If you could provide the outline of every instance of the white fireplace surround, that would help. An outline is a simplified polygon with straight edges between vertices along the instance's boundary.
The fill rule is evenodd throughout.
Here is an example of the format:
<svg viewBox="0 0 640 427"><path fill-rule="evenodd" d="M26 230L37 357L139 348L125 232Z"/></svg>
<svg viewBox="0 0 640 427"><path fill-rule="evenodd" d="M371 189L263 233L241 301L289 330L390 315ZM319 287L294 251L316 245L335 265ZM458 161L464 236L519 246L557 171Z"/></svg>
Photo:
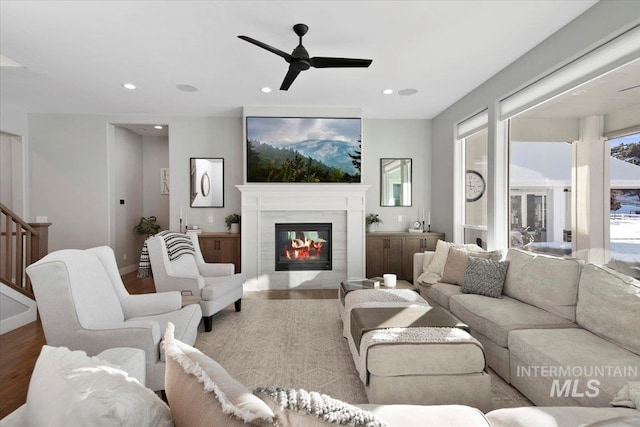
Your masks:
<svg viewBox="0 0 640 427"><path fill-rule="evenodd" d="M244 290L288 289L302 287L307 288L337 288L341 280L365 278L365 195L370 186L358 184L292 184L248 184L235 186L241 191L241 206L242 228L241 243L242 271L247 279ZM335 218L326 222L338 221L338 230L343 229L345 240L345 250L333 251L334 273L286 271L275 272L275 263L267 262L263 249L269 250L274 247L267 240L274 235L274 219L282 215L280 222L301 222L308 216L311 220L319 217ZM346 256L346 261L335 257Z"/></svg>

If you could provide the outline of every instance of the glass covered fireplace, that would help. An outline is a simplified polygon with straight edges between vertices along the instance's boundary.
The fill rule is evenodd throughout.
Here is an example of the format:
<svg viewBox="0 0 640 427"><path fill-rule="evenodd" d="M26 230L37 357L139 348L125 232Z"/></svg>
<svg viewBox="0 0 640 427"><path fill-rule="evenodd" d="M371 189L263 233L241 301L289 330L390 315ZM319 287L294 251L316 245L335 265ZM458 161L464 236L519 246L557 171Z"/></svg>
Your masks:
<svg viewBox="0 0 640 427"><path fill-rule="evenodd" d="M275 223L276 240L276 262L275 271L310 270L332 270L331 240L332 236L332 223Z"/></svg>

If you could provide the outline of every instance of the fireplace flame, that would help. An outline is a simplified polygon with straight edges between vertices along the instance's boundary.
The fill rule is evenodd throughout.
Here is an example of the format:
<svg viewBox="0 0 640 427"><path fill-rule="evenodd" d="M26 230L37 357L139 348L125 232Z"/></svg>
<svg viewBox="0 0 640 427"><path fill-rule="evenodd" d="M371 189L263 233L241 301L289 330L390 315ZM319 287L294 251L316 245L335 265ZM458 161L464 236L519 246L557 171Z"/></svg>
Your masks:
<svg viewBox="0 0 640 427"><path fill-rule="evenodd" d="M300 239L291 239L290 247L284 247L284 256L288 259L293 260L304 259L308 259L312 257L320 257L325 240L321 239L316 241L306 238L304 241Z"/></svg>

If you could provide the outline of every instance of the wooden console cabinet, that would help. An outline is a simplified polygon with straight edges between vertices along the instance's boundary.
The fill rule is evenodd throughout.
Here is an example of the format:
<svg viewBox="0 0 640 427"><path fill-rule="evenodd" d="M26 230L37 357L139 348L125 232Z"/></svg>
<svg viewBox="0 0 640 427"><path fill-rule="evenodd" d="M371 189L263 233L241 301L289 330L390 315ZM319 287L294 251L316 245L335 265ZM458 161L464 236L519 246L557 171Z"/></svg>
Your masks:
<svg viewBox="0 0 640 427"><path fill-rule="evenodd" d="M206 262L217 263L233 263L235 266L235 273L241 272L241 242L239 233L211 232L203 232L198 235L201 251Z"/></svg>
<svg viewBox="0 0 640 427"><path fill-rule="evenodd" d="M367 277L372 277L381 276L385 273L391 273L397 275L398 280L413 280L413 256L415 252L431 251L435 250L438 239L445 240L445 234L432 232L424 233L400 232L375 232L366 234L366 273Z"/></svg>

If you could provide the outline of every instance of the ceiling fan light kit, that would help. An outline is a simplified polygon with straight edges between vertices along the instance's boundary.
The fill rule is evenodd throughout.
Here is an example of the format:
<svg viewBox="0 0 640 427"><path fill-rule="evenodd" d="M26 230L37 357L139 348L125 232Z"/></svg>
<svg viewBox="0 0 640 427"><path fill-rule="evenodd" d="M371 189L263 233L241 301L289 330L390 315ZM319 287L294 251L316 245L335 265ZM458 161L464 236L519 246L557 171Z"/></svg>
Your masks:
<svg viewBox="0 0 640 427"><path fill-rule="evenodd" d="M289 69L281 85L280 90L288 90L301 71L305 71L312 67L317 68L367 68L373 61L369 59L344 58L328 57L310 57L308 52L302 44L302 38L308 31L309 27L304 24L297 24L292 27L299 38L299 45L289 54L281 50L249 37L242 35L237 37L271 52L283 58L289 65Z"/></svg>

